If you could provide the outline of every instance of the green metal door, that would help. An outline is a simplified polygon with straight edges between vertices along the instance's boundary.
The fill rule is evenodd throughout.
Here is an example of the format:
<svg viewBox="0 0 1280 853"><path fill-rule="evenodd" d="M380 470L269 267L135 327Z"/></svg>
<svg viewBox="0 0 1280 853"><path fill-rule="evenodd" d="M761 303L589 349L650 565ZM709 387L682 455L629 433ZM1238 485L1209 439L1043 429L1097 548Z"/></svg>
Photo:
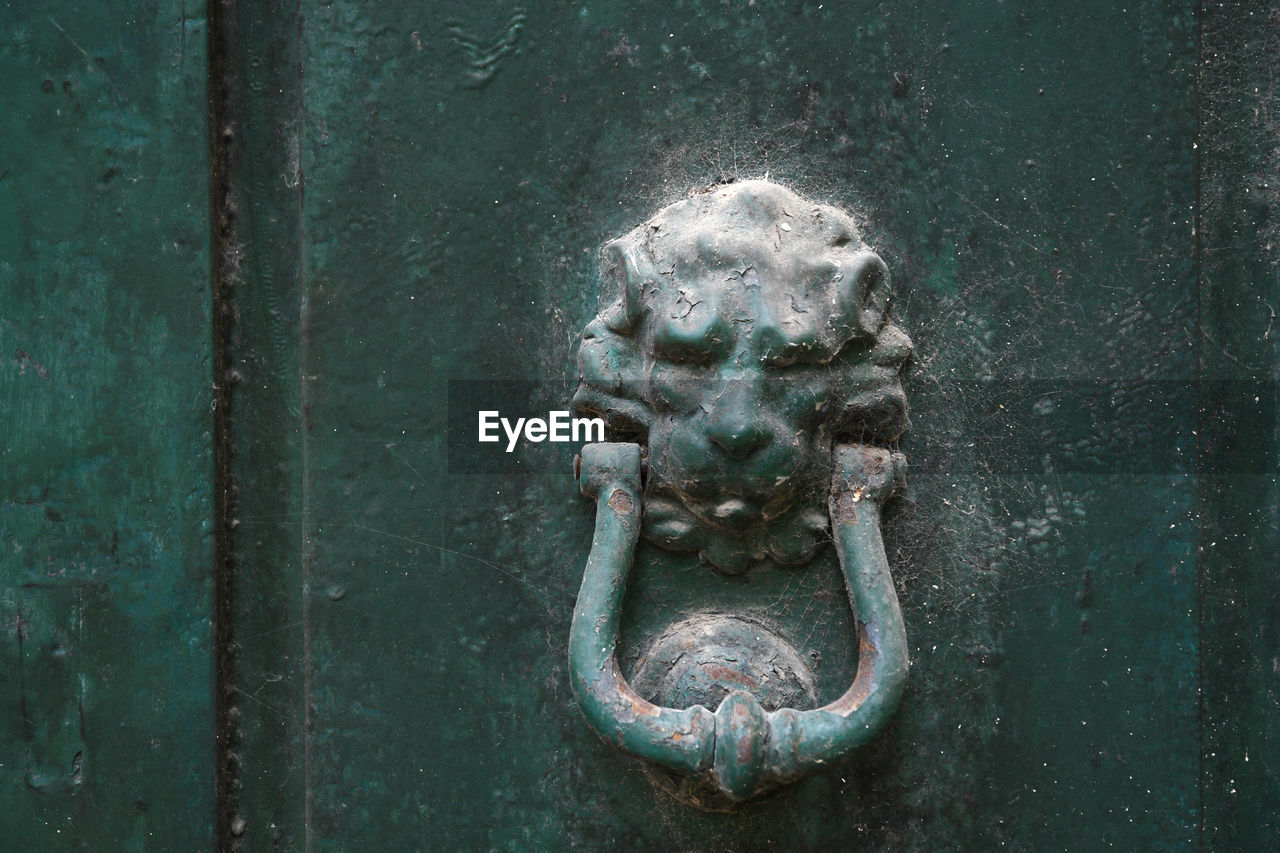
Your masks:
<svg viewBox="0 0 1280 853"><path fill-rule="evenodd" d="M615 849L1270 849L1280 837L1276 561L1277 163L1272 71L1280 14L1266 3L679 3L217 2L209 9L155 0L131 5L62 2L0 11L0 70L8 94L0 146L0 386L6 432L0 464L0 571L5 631L0 821L16 849L466 850ZM596 513L572 477L581 443L479 443L478 412L538 418L570 407L582 330L605 305L599 249L675 201L726 183L765 178L850 213L893 277L891 315L916 348L903 374L911 425L892 446L910 461L904 493L886 507L883 535L907 634L911 681L888 728L850 758L731 813L706 813L671 797L588 726L571 691L567 641ZM812 667L819 702L835 699L854 678L857 628L831 548L799 569L764 562L729 578L686 554L640 544L622 604L619 662L629 678L656 637L694 613L733 613L776 626Z"/></svg>

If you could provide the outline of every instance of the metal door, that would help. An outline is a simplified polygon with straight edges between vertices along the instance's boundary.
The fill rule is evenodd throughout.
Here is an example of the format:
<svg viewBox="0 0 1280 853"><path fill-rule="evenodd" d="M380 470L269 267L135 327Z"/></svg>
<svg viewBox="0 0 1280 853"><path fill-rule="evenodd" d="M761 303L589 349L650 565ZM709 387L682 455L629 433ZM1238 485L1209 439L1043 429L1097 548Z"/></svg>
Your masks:
<svg viewBox="0 0 1280 853"><path fill-rule="evenodd" d="M1114 3L669 3L221 2L204 11L160 0L120 11L71 3L4 12L0 67L11 92L0 165L0 380L7 409L0 530L7 632L4 825L30 849L773 849L1257 849L1277 834L1275 515L1276 156L1271 65L1280 30L1268 4ZM569 626L595 513L573 480L574 443L480 444L478 410L530 417L569 407L581 330L601 307L600 247L690 191L764 177L852 213L893 276L892 315L916 344L903 380L910 403L907 490L886 512L884 536L910 643L911 683L888 730L849 759L732 814L702 812L670 797L582 720L566 672ZM783 626L827 697L849 685L857 630L831 553L800 571L766 564L730 579L683 555L641 545L623 604L621 662L628 674L653 638L690 613L724 609Z"/></svg>

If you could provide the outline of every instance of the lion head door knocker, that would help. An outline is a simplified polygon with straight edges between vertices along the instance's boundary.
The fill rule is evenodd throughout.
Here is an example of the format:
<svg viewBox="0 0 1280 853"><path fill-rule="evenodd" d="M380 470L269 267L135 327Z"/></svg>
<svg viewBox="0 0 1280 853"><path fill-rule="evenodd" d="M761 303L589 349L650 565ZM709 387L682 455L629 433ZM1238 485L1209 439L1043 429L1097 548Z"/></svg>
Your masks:
<svg viewBox="0 0 1280 853"><path fill-rule="evenodd" d="M842 757L883 729L903 696L909 666L905 630L880 533L881 507L904 479L904 457L885 448L906 426L906 403L899 374L912 349L908 335L887 320L888 272L882 260L862 243L852 217L767 181L746 181L713 187L674 204L603 249L604 308L584 331L579 354L580 380L573 406L636 441L585 445L575 471L583 493L597 501L594 537L575 610L570 637L570 680L589 724L618 748L684 777L686 799L709 808L730 808ZM615 656L626 579L640 535L659 548L690 552L722 573L741 573L757 560L803 565L833 539L858 625L858 667L851 687L833 703L814 709L812 674L792 647L760 621L721 614L699 620L696 630L669 629L646 653L629 686ZM764 664L782 677L759 679ZM718 666L699 667L710 656Z"/></svg>

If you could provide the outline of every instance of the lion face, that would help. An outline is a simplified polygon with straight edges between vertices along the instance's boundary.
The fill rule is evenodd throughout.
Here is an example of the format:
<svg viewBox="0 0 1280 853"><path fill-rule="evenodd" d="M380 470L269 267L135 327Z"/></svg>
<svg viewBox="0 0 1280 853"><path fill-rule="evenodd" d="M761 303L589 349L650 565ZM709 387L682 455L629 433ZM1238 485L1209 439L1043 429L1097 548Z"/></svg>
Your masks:
<svg viewBox="0 0 1280 853"><path fill-rule="evenodd" d="M644 536L669 549L694 551L722 571L740 572L760 558L802 564L830 538L825 506L832 468L832 446L838 438L891 441L905 426L905 402L898 375L910 351L910 340L887 320L888 278L884 262L860 242L850 217L833 208L812 203L773 183L753 181L722 186L663 209L652 220L605 246L604 278L613 291L603 311L585 330L579 354L580 384L573 403L579 412L604 417L613 431L637 439L647 451Z"/></svg>

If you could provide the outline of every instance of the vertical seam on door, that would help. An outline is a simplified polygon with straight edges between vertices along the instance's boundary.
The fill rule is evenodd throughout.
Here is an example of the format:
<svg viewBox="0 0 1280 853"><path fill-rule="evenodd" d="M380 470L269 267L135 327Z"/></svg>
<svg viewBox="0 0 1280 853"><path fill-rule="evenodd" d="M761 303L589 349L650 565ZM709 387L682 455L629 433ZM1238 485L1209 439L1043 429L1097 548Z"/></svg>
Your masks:
<svg viewBox="0 0 1280 853"><path fill-rule="evenodd" d="M235 674L233 621L234 599L234 560L231 534L234 509L232 395L231 381L233 337L236 313L233 293L239 276L239 251L236 230L234 176L237 152L230 63L235 41L236 0L210 0L207 9L207 81L210 200L210 278L212 353L214 495L213 633L214 649L214 788L215 802L214 843L217 850L230 850L234 843L233 826L237 809L236 791L237 777L232 746L232 727Z"/></svg>

